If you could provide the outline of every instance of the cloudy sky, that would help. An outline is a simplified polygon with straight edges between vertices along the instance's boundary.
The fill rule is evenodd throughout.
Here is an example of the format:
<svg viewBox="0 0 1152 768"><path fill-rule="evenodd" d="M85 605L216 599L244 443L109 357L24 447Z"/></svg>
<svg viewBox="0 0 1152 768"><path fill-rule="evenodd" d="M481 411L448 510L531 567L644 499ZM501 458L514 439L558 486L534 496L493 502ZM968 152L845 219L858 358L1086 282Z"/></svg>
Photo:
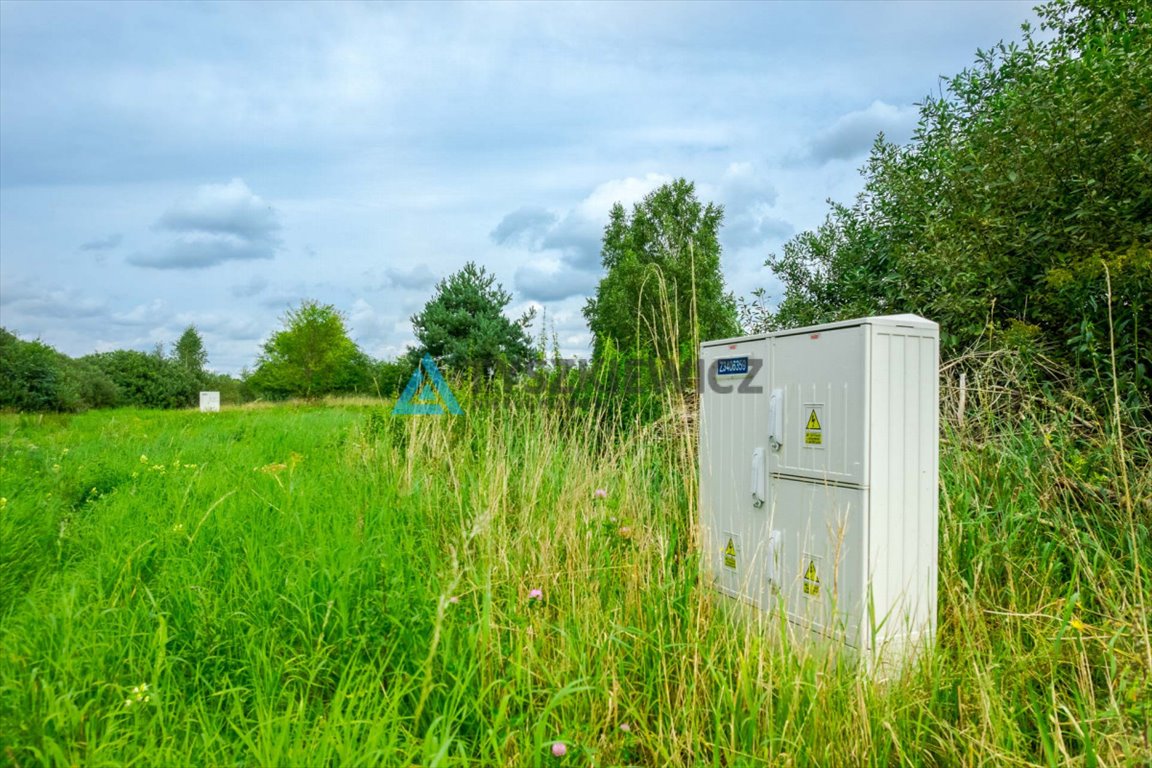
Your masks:
<svg viewBox="0 0 1152 768"><path fill-rule="evenodd" d="M612 202L633 203L660 183L680 175L696 182L699 196L725 205L723 265L729 288L739 295L779 288L762 262L791 236L821 222L829 198L848 203L862 184L858 171L877 132L905 141L916 124L916 103L974 60L975 50L1020 37L1020 23L1035 19L1028 2L505 4L27 3L0 1L0 324L26 339L38 338L69 354L171 344L189 323L201 329L212 369L234 373L250 365L288 307L307 297L334 304L347 314L354 339L372 356L393 357L414 341L409 319L430 298L436 281L472 259L488 267L515 296L508 314L545 306L567 354L587 355L590 340L579 309L599 278L599 240Z"/></svg>

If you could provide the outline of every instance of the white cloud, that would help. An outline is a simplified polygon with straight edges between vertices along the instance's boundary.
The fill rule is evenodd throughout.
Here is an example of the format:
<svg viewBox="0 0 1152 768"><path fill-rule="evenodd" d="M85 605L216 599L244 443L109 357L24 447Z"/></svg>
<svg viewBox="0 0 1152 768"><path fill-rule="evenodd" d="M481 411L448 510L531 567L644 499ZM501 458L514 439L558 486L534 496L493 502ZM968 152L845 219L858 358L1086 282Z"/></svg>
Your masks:
<svg viewBox="0 0 1152 768"><path fill-rule="evenodd" d="M911 136L919 115L919 109L913 105L895 106L876 99L869 107L842 115L829 127L814 138L808 148L809 156L819 162L837 159L850 159L867 153L879 133L883 132L887 140L897 143L906 142Z"/></svg>
<svg viewBox="0 0 1152 768"><path fill-rule="evenodd" d="M561 260L553 259L542 259L522 266L515 271L515 285L522 295L541 302L555 301L592 293L598 282L598 274L577 269Z"/></svg>
<svg viewBox="0 0 1152 768"><path fill-rule="evenodd" d="M145 304L138 305L125 312L114 312L108 317L109 322L117 325L151 327L161 326L171 319L171 311L163 300L157 299Z"/></svg>
<svg viewBox="0 0 1152 768"><path fill-rule="evenodd" d="M372 304L362 297L357 297L353 303L348 316L350 330L355 339L363 345L374 348L387 339L395 322L393 317L383 314Z"/></svg>
<svg viewBox="0 0 1152 768"><path fill-rule="evenodd" d="M659 186L670 181L671 177L656 173L648 173L642 176L631 176L602 182L562 216L542 208L529 206L522 207L506 215L491 235L494 241L509 247L518 246L534 253L546 253L546 258L533 260L518 267L515 274L515 287L527 300L554 301L593 292L599 278L601 240L612 207L618 202L628 209Z"/></svg>
<svg viewBox="0 0 1152 768"><path fill-rule="evenodd" d="M390 284L394 287L409 290L423 290L431 287L436 283L437 277L426 264L420 264L408 270L402 270L394 268L388 268L385 272Z"/></svg>
<svg viewBox="0 0 1152 768"><path fill-rule="evenodd" d="M770 240L789 236L793 231L792 227L775 209L778 193L767 172L749 161L733 162L725 170L718 185L714 187L705 184L700 186L700 196L705 198L714 196L724 205L725 213L724 225L720 233L722 244L728 248L740 249L760 246Z"/></svg>
<svg viewBox="0 0 1152 768"><path fill-rule="evenodd" d="M280 229L275 213L271 206L251 191L242 179L236 178L225 184L208 184L200 186L193 195L179 201L165 212L156 223L160 228L178 233L201 232L234 236L250 240L266 239Z"/></svg>
<svg viewBox="0 0 1152 768"><path fill-rule="evenodd" d="M518 245L532 249L538 249L544 237L557 221L556 215L546 209L536 206L524 206L506 215L490 234L492 241L499 245L513 246Z"/></svg>
<svg viewBox="0 0 1152 768"><path fill-rule="evenodd" d="M4 307L3 325L10 325L13 317L60 319L76 319L101 317L108 313L108 303L101 299L94 299L73 288L57 288L45 290L37 283L25 280L19 280L14 282L4 281L4 289L0 294L0 306Z"/></svg>
<svg viewBox="0 0 1152 768"><path fill-rule="evenodd" d="M128 262L136 266L158 269L200 269L232 261L273 259L280 245L279 233L280 227L275 210L251 191L242 179L236 178L226 184L209 184L200 186L194 194L179 201L161 215L156 224L158 229L176 234L176 238L153 253L138 252L128 258Z"/></svg>

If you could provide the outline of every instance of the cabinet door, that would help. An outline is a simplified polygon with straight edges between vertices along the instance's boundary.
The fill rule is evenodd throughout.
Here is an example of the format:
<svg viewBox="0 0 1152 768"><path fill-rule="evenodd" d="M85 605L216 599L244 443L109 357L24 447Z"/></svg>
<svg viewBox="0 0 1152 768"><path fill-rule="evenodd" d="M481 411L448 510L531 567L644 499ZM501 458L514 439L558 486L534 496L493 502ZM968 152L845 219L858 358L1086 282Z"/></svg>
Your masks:
<svg viewBox="0 0 1152 768"><path fill-rule="evenodd" d="M773 525L781 534L778 589L789 620L820 635L841 639L853 646L860 647L862 629L866 629L867 589L865 561L868 493L863 490L790 479L776 479L773 484Z"/></svg>
<svg viewBox="0 0 1152 768"><path fill-rule="evenodd" d="M715 587L728 594L754 602L759 602L757 566L768 509L768 474L765 426L768 376L767 342L763 337L704 347L701 351L700 464L700 510L703 563Z"/></svg>
<svg viewBox="0 0 1152 768"><path fill-rule="evenodd" d="M782 435L772 446L770 465L773 472L783 475L866 487L867 480L866 429L868 417L868 379L865 374L869 340L866 326L852 326L827 331L777 337L773 339L771 388L776 395L780 416L773 419L780 424Z"/></svg>

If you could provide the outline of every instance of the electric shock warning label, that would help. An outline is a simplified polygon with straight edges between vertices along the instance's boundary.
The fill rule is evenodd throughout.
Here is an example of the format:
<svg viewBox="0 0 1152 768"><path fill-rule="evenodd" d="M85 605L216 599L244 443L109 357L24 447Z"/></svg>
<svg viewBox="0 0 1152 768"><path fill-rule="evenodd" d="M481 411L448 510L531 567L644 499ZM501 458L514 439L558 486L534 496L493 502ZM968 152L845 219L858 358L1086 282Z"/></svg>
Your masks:
<svg viewBox="0 0 1152 768"><path fill-rule="evenodd" d="M824 443L823 438L823 427L822 423L823 413L823 404L806 404L804 407L804 412L806 416L804 440L804 445L808 447L822 447Z"/></svg>
<svg viewBox="0 0 1152 768"><path fill-rule="evenodd" d="M815 559L810 559L807 567L804 573L803 588L803 594L811 596L819 596L821 584L817 569L817 564Z"/></svg>
<svg viewBox="0 0 1152 768"><path fill-rule="evenodd" d="M728 538L727 544L723 552L724 566L731 569L737 569L737 555L735 546L732 538Z"/></svg>

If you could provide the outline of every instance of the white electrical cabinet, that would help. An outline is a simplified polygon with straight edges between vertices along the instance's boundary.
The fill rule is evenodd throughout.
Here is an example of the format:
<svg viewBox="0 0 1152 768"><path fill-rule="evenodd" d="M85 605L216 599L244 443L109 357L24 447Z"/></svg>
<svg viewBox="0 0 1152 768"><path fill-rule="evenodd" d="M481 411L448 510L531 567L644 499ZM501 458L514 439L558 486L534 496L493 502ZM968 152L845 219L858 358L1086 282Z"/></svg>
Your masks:
<svg viewBox="0 0 1152 768"><path fill-rule="evenodd" d="M699 486L704 567L718 590L767 611L783 611L789 623L804 634L841 641L875 660L903 657L932 642L936 625L938 529L938 325L916 315L893 315L703 343L701 347Z"/></svg>
<svg viewBox="0 0 1152 768"><path fill-rule="evenodd" d="M200 412L220 412L220 393L217 391L200 391Z"/></svg>

